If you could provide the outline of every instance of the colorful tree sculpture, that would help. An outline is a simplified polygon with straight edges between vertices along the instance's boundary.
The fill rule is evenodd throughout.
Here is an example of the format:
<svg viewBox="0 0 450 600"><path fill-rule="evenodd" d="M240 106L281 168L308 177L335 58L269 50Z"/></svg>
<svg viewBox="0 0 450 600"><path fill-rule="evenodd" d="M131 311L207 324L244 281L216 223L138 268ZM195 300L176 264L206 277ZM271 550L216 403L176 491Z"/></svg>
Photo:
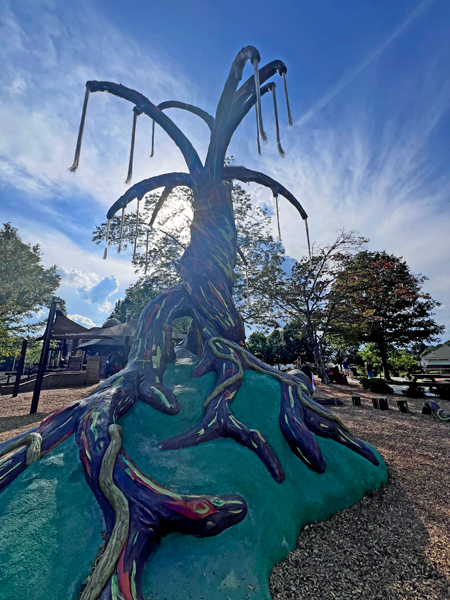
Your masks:
<svg viewBox="0 0 450 600"><path fill-rule="evenodd" d="M165 102L157 107L140 93L115 83L88 81L73 170L77 169L89 93L105 91L134 103L133 142L137 117L145 113L170 136L184 156L189 172L155 176L131 187L108 211L108 219L133 200L157 188L164 187L159 206L175 186L188 186L194 194L191 240L182 257L182 284L166 290L148 304L140 318L136 337L126 368L97 387L92 395L48 416L38 428L5 449L0 460L0 488L7 486L30 464L42 457L74 433L87 481L102 509L106 525L105 548L98 558L80 596L81 600L110 599L142 600L141 575L147 558L163 536L176 531L201 537L216 535L245 518L247 510L245 499L238 495L214 496L180 495L155 483L135 466L121 444L121 429L117 422L139 400L164 413L173 415L181 411L176 395L163 384L166 365L175 359L171 343L171 323L179 316L191 316L192 322L185 345L201 359L191 376L200 377L213 370L217 375L216 385L205 402L204 416L195 428L171 439L160 441L161 449L180 449L222 437L231 438L257 455L277 482L284 481L283 468L263 433L237 420L232 412L232 403L242 383L244 371L249 369L271 375L280 382L281 407L279 421L282 432L293 453L311 469L322 474L326 466L313 434L333 439L378 465L378 460L370 448L352 436L338 418L312 399L313 389L307 376L287 376L258 360L245 349L243 322L232 301L233 273L237 254L236 232L230 195L230 181L256 182L285 197L306 220L307 215L294 196L279 183L266 175L240 167L224 167L225 155L232 136L246 114L256 105L259 133L265 139L261 111L261 96L272 90L275 95L275 83L264 83L277 73L285 79L286 67L282 61L276 60L259 69L260 55L254 47L248 46L240 51L233 63L214 118L199 108L179 102ZM182 108L202 118L211 130L209 149L204 165L188 139L163 111L170 107ZM254 75L238 88L248 59L254 67ZM128 178L132 170L133 144Z"/></svg>

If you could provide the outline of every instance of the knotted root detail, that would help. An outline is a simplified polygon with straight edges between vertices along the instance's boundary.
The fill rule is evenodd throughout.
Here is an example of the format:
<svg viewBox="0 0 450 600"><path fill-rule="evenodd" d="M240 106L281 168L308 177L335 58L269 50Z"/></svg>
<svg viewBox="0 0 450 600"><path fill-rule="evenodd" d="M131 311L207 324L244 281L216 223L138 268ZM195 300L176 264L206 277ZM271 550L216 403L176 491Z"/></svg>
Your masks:
<svg viewBox="0 0 450 600"><path fill-rule="evenodd" d="M26 465L27 467L36 462L41 458L41 451L42 437L39 433L31 432L25 436L13 442L5 448L0 452L0 457L5 455L22 446L28 446L26 457Z"/></svg>
<svg viewBox="0 0 450 600"><path fill-rule="evenodd" d="M87 584L78 600L96 600L114 571L122 549L128 538L129 528L129 505L125 496L113 481L113 475L116 459L121 447L122 428L113 423L108 429L111 441L104 455L101 466L99 480L100 488L113 509L115 517L115 524L109 541L96 567L88 580Z"/></svg>

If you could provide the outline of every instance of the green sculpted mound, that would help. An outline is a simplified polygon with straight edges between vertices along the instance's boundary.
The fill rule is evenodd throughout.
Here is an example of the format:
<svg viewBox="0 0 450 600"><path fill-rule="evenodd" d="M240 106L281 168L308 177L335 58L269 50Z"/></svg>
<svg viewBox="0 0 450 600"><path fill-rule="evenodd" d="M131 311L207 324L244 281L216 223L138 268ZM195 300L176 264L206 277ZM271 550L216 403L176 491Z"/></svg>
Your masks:
<svg viewBox="0 0 450 600"><path fill-rule="evenodd" d="M387 469L378 454L379 467L333 440L316 437L326 463L325 473L319 474L310 469L292 453L279 427L279 407L280 385L274 378L251 371L245 371L244 382L233 403L233 413L238 420L263 432L280 460L286 477L283 483L277 484L257 455L227 437L179 450L162 450L157 447L160 441L184 432L199 422L203 413L203 403L214 386L216 376L212 372L199 379L190 379L189 374L196 363L187 358L168 365L164 383L177 394L182 410L176 415L163 414L140 402L119 422L123 429L122 443L135 465L160 485L182 494L241 495L247 501L248 511L243 520L214 537L200 538L175 533L167 535L149 558L142 576L143 596L155 600L221 600L270 600L268 581L271 570L294 547L301 529L310 522L323 520L359 501L366 492L387 483ZM0 495L0 576L2 600L77 600L102 541L101 533L105 526L100 509L86 482L74 439L70 438L40 461L32 465Z"/></svg>

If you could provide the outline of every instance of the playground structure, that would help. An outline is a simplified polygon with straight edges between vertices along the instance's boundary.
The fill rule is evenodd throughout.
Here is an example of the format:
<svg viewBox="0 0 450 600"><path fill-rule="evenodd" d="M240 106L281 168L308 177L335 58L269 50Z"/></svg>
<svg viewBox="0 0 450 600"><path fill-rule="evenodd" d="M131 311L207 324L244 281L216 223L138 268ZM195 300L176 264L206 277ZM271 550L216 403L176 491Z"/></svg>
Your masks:
<svg viewBox="0 0 450 600"><path fill-rule="evenodd" d="M278 486L287 479L282 462L269 441L270 433L248 425L233 414L232 405L248 373L268 376L279 384L280 411L278 421L281 434L294 456L316 475L325 473L327 465L316 435L343 446L366 460L368 465L381 468L378 485L385 480L384 467L371 447L353 436L339 418L313 399L313 389L308 378L302 374L286 375L258 360L246 350L244 324L232 300L233 274L238 249L230 190L232 180L257 183L268 187L276 197L283 196L296 208L306 223L307 215L297 199L282 185L267 175L238 166L225 166L226 152L233 134L247 113L255 107L256 113L258 150L266 137L262 116L261 97L272 91L276 122L277 147L282 156L274 82L267 81L277 74L283 79L289 121L292 125L286 86L286 65L278 59L259 68L260 56L255 47L249 46L240 51L233 62L214 117L197 107L177 101L164 102L158 106L136 91L115 83L94 81L87 82L79 134L72 172L78 168L88 102L91 92L107 92L134 104L131 152L127 181L131 182L137 118L144 113L168 134L181 151L188 168L188 173L170 173L149 178L134 185L113 204L107 215L108 221L120 210L123 220L127 204L158 188L164 188L149 225L175 186L189 187L193 193L193 217L190 242L182 258L182 283L164 291L147 305L142 313L126 367L97 387L91 396L48 416L37 429L14 441L0 458L0 489L7 487L27 468L74 435L87 482L100 506L105 524L105 543L79 596L80 600L144 600L141 583L146 561L164 536L174 532L201 537L216 536L243 521L249 510L246 498L238 494L182 494L162 486L139 469L122 444L123 431L119 421L128 414L138 401L165 415L177 415L182 408L176 393L163 382L166 369L175 358L171 342L172 321L185 315L193 319L183 345L199 359L190 378L202 378L213 373L216 380L204 402L204 411L198 422L185 431L159 441L161 451L182 450L226 437L257 456ZM177 108L191 112L205 121L211 131L208 153L203 164L190 141L164 112L167 108ZM240 86L245 65L249 60L253 67L253 75Z"/></svg>

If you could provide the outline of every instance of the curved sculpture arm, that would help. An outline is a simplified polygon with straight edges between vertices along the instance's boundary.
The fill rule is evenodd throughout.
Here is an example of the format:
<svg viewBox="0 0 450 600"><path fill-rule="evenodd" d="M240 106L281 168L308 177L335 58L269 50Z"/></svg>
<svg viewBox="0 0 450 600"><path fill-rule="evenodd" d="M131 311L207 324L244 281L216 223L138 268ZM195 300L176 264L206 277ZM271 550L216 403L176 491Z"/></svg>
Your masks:
<svg viewBox="0 0 450 600"><path fill-rule="evenodd" d="M222 156L222 151L221 138L224 126L226 127L230 114L233 109L234 97L239 84L242 78L244 68L248 60L260 62L260 55L257 49L252 46L248 46L240 50L233 62L219 101L217 107L214 127L212 131L207 157L205 161L205 167L210 169L213 174L220 174L224 163L224 156Z"/></svg>
<svg viewBox="0 0 450 600"><path fill-rule="evenodd" d="M221 156L225 157L231 138L245 116L256 103L256 94L254 88L253 91L241 108L238 112L234 113L234 118L229 121L226 128L222 131L222 135L216 151ZM275 84L272 81L260 88L260 93L261 97L270 91Z"/></svg>
<svg viewBox="0 0 450 600"><path fill-rule="evenodd" d="M160 210L173 189L172 187L168 186L169 187L165 187L161 195L156 204L151 217L149 224L149 229L152 229L153 225Z"/></svg>
<svg viewBox="0 0 450 600"><path fill-rule="evenodd" d="M103 81L89 81L85 84L89 92L107 92L135 104L138 112L144 113L158 123L174 142L178 147L182 153L191 174L198 175L203 170L203 166L197 153L190 141L168 116L144 96L136 91L119 84Z"/></svg>
<svg viewBox="0 0 450 600"><path fill-rule="evenodd" d="M234 97L240 81L242 80L243 72L245 66L248 60L260 62L260 55L257 49L253 46L248 46L241 49L234 60L231 67L230 72L224 86L223 91L218 104L216 114L216 132L224 121L232 106Z"/></svg>
<svg viewBox="0 0 450 600"><path fill-rule="evenodd" d="M277 73L281 74L287 72L287 68L284 62L279 59L272 61L259 69L259 79L261 85ZM254 78L252 75L237 91L234 100L235 106L242 105L250 95L255 92L254 82Z"/></svg>
<svg viewBox="0 0 450 600"><path fill-rule="evenodd" d="M223 110L219 115L219 105L216 116L216 126L212 133L210 145L205 163L206 168L213 166L215 172L217 172L219 165L223 164L228 146L235 131L244 117L257 101L254 76L251 76L234 94L232 98L227 95L227 100L229 103L228 111ZM261 85L277 73L282 74L287 72L287 66L280 60L273 60L259 70L259 80ZM243 67L250 57L249 55L243 63L239 53L235 60L239 66L239 74L241 78ZM261 96L271 90L270 83L259 90ZM233 67L230 72L229 79L233 74Z"/></svg>
<svg viewBox="0 0 450 600"><path fill-rule="evenodd" d="M133 186L112 205L107 214L107 218L110 219L117 213L119 209L124 208L135 199L141 200L144 195L158 188L162 187L166 188L169 187L172 189L178 186L184 186L192 188L193 183L190 175L186 173L181 173L175 172L156 176L142 181Z"/></svg>
<svg viewBox="0 0 450 600"><path fill-rule="evenodd" d="M254 81L254 77L250 77L239 89L236 93L232 117L227 125L226 137L228 146L235 131L238 127L243 119L256 102L256 97ZM280 60L273 60L259 70L259 76L261 84L268 80L278 72L281 75L287 73L287 66ZM261 87L260 94L262 96L273 89L274 82L270 82Z"/></svg>
<svg viewBox="0 0 450 600"><path fill-rule="evenodd" d="M236 179L245 182L252 182L260 184L270 188L274 194L279 194L286 198L297 210L300 214L303 220L307 220L308 216L304 209L295 197L282 185L267 175L256 171L253 171L244 167L234 166L236 167L224 167L223 180L232 180Z"/></svg>
<svg viewBox="0 0 450 600"><path fill-rule="evenodd" d="M157 108L161 110L165 110L171 108L178 108L192 113L201 118L208 126L212 132L214 126L215 120L210 114L196 106L188 104L178 101L166 101L159 104Z"/></svg>

